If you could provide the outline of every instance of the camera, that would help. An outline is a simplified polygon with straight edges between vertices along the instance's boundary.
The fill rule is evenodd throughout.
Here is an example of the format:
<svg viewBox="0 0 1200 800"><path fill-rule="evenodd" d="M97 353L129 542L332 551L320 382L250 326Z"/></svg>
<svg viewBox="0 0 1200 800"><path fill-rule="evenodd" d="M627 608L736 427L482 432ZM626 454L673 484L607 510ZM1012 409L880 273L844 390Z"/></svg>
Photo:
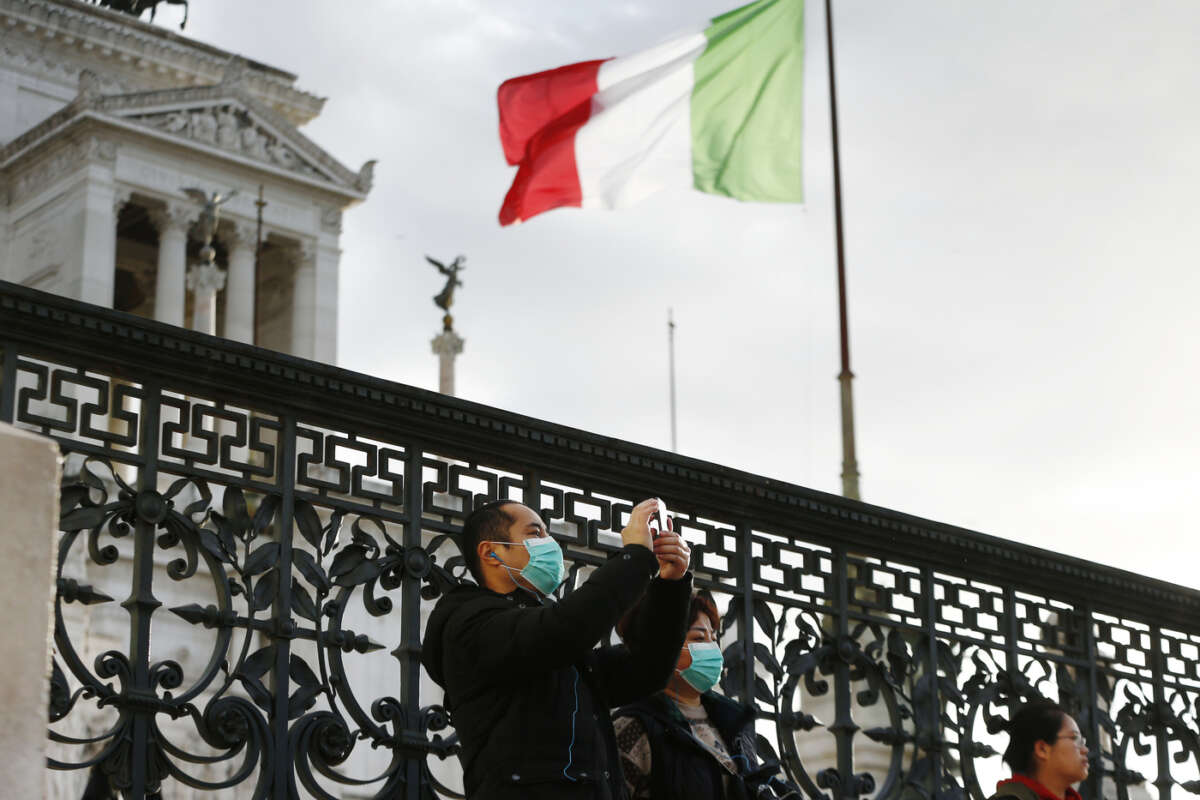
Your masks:
<svg viewBox="0 0 1200 800"><path fill-rule="evenodd" d="M669 531L668 523L669 513L665 502L660 498L656 498L658 503L658 507L656 511L652 513L649 522L652 538L656 538L660 533Z"/></svg>

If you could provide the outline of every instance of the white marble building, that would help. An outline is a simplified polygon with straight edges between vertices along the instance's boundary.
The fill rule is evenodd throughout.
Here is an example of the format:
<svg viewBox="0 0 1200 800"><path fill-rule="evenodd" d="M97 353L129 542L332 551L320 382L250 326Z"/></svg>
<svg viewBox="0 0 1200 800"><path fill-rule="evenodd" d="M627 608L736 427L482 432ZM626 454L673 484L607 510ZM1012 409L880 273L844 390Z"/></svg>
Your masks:
<svg viewBox="0 0 1200 800"><path fill-rule="evenodd" d="M217 334L329 363L335 361L339 248L342 213L369 193L374 161L353 172L298 131L319 114L325 101L294 86L297 77L110 10L72 0L0 0L0 265L0 278L178 325L191 325L192 292L187 290L186 269L199 245L188 233L201 208L181 190L188 187L238 194L222 208L215 246L228 280L217 301ZM258 188L264 196L261 252L256 265Z"/></svg>

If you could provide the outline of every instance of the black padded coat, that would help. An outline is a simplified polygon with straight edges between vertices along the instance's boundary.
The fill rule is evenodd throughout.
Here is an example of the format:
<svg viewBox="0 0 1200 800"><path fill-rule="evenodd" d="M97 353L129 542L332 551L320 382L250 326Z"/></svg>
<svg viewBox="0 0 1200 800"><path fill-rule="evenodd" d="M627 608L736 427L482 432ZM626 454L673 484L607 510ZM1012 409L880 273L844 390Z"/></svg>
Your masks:
<svg viewBox="0 0 1200 800"><path fill-rule="evenodd" d="M432 678L445 689L445 703L460 739L466 796L471 800L504 800L522 798L622 800L626 794L609 709L662 690L671 674L683 642L692 587L691 574L675 582L652 577L658 566L651 550L639 545L626 545L561 602L543 601L521 589L502 595L469 583L456 587L439 600L428 621L421 661ZM628 630L625 645L596 646L644 593L648 599Z"/></svg>

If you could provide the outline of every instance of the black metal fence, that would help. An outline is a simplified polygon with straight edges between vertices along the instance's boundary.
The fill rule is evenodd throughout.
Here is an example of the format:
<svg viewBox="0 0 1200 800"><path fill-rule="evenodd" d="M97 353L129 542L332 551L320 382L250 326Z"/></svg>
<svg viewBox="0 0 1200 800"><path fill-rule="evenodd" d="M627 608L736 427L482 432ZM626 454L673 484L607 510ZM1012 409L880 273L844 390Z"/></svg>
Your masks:
<svg viewBox="0 0 1200 800"><path fill-rule="evenodd" d="M418 798L458 796L454 731L419 663L423 618L438 595L464 572L453 537L465 513L483 498L513 497L541 509L569 556L568 592L619 543L623 515L644 496L663 495L692 546L698 582L714 591L723 612L724 692L758 707L762 743L810 798L984 798L1001 774L997 723L1019 699L1045 694L1072 708L1087 739L1093 765L1083 796L1167 800L1179 790L1200 794L1200 594L1132 574L721 467L0 283L0 418L55 438L68 456L64 470L50 732L53 768L103 776L128 797L165 796Z"/></svg>

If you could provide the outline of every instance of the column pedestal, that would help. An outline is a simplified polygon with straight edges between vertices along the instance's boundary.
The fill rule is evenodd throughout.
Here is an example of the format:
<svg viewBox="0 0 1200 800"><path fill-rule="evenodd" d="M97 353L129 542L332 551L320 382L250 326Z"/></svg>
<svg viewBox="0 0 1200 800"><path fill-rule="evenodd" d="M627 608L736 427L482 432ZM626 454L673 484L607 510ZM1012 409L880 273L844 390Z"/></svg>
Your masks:
<svg viewBox="0 0 1200 800"><path fill-rule="evenodd" d="M465 340L448 327L431 341L433 353L439 357L439 393L455 396L455 358L462 352Z"/></svg>
<svg viewBox="0 0 1200 800"><path fill-rule="evenodd" d="M216 294L225 286L226 274L212 263L200 263L191 265L187 274L187 287L193 294L192 330L216 336Z"/></svg>

